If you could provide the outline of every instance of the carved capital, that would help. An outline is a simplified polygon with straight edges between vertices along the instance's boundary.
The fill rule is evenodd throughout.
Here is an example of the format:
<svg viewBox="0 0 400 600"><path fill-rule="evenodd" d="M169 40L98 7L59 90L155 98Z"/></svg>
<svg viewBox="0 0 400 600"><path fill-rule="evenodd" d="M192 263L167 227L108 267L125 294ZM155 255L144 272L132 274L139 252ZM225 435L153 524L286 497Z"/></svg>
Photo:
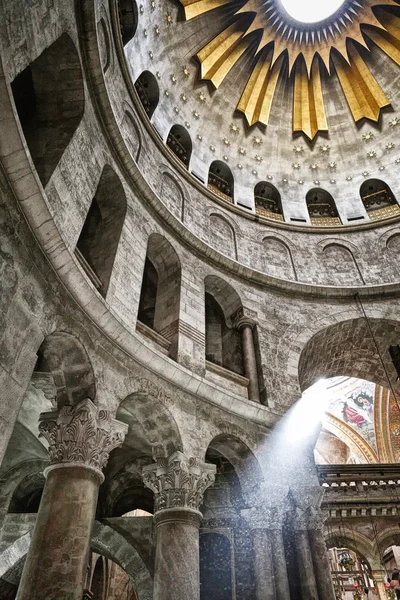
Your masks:
<svg viewBox="0 0 400 600"><path fill-rule="evenodd" d="M198 510L203 500L204 493L208 487L214 483L216 467L210 464L203 463L194 458L188 458L181 452L177 451L168 458L158 457L155 464L144 467L142 471L143 483L155 493L155 511L174 508L186 508Z"/></svg>
<svg viewBox="0 0 400 600"><path fill-rule="evenodd" d="M248 316L240 316L242 317L236 319L234 323L235 328L239 330L241 332L244 328L249 327L253 330L257 323L255 320Z"/></svg>
<svg viewBox="0 0 400 600"><path fill-rule="evenodd" d="M83 466L92 470L103 480L102 470L106 465L111 451L122 444L128 429L127 425L112 418L111 413L95 406L90 399L86 399L74 406L64 406L58 410L41 414L39 418L39 435L47 440L49 446L50 464L47 471L57 467L68 466Z"/></svg>

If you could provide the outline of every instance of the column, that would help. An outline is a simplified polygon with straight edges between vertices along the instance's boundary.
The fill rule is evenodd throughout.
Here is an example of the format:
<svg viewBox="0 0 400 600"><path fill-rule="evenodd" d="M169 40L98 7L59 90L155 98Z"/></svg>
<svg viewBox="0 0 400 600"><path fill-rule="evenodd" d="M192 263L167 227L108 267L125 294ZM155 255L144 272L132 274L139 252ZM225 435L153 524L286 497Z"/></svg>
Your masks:
<svg viewBox="0 0 400 600"><path fill-rule="evenodd" d="M255 349L253 329L256 323L251 319L247 317L242 317L236 324L237 329L241 332L242 338L243 355L245 376L248 378L249 382L248 392L249 400L260 402L260 398L258 374L256 355Z"/></svg>
<svg viewBox="0 0 400 600"><path fill-rule="evenodd" d="M87 398L75 406L65 406L58 410L40 414L39 434L49 442L50 466L45 469L46 482L18 592L17 600L82 600L99 487L104 478L102 471L112 450L122 444L128 427L113 419L109 412L101 410Z"/></svg>
<svg viewBox="0 0 400 600"><path fill-rule="evenodd" d="M380 600L387 600L387 596L385 582L385 571L376 570L372 571L373 580L375 581L378 594Z"/></svg>
<svg viewBox="0 0 400 600"><path fill-rule="evenodd" d="M331 573L324 533L324 526L327 515L319 510L312 510L309 521L309 541L313 562L319 600L336 600Z"/></svg>
<svg viewBox="0 0 400 600"><path fill-rule="evenodd" d="M202 503L204 491L214 482L216 469L214 465L199 462L196 458L189 458L179 451L167 458L157 458L156 464L143 468L143 482L155 493L155 508L154 521L156 528L156 547L153 600L200 600L199 546L199 529L202 517L199 507Z"/></svg>
<svg viewBox="0 0 400 600"><path fill-rule="evenodd" d="M306 510L295 508L294 530L294 537L298 566L298 573L301 590L301 594L302 600L318 600L317 586L314 571L314 567L312 555L309 542L308 531L308 515Z"/></svg>
<svg viewBox="0 0 400 600"><path fill-rule="evenodd" d="M253 535L254 565L256 589L256 600L286 600L290 598L289 585L286 564L286 560L283 541L282 526L284 515L284 509L276 508L269 509L265 508L254 508L246 510L242 510L242 514L252 531Z"/></svg>

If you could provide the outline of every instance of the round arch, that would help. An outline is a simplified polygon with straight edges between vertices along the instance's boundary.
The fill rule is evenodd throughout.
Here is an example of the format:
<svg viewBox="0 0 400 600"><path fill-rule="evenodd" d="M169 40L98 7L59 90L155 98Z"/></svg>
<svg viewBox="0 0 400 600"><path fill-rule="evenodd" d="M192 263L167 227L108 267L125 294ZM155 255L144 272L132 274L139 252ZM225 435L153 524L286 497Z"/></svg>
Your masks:
<svg viewBox="0 0 400 600"><path fill-rule="evenodd" d="M306 203L310 218L313 224L322 224L322 220L330 219L329 220L335 219L339 221L339 225L341 223L334 199L330 193L321 188L312 188L306 195Z"/></svg>
<svg viewBox="0 0 400 600"><path fill-rule="evenodd" d="M190 136L186 128L181 125L175 124L171 128L167 138L167 146L182 163L189 169L189 165L192 151L192 141Z"/></svg>
<svg viewBox="0 0 400 600"><path fill-rule="evenodd" d="M233 201L234 197L234 180L232 172L226 163L219 160L217 160L212 162L209 168L208 181L208 187L217 194Z"/></svg>
<svg viewBox="0 0 400 600"><path fill-rule="evenodd" d="M150 120L158 104L160 95L157 80L151 72L146 70L142 72L136 80L134 85L140 101Z"/></svg>
<svg viewBox="0 0 400 600"><path fill-rule="evenodd" d="M257 183L254 189L254 193L256 213L265 216L283 216L283 210L282 206L281 195L277 188L269 182L262 181Z"/></svg>
<svg viewBox="0 0 400 600"><path fill-rule="evenodd" d="M360 187L360 195L365 208L368 214L374 213L375 211L392 206L397 205L397 200L388 184L379 179L367 179Z"/></svg>

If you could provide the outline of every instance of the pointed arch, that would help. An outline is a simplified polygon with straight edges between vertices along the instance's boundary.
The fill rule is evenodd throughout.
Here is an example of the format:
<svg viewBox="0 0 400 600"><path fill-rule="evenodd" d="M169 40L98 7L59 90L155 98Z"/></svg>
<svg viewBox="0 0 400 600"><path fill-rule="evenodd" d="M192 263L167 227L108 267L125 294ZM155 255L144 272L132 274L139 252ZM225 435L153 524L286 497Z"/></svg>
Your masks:
<svg viewBox="0 0 400 600"><path fill-rule="evenodd" d="M146 70L141 73L135 82L134 86L144 110L150 119L158 105L160 96L158 83L156 78L151 72Z"/></svg>

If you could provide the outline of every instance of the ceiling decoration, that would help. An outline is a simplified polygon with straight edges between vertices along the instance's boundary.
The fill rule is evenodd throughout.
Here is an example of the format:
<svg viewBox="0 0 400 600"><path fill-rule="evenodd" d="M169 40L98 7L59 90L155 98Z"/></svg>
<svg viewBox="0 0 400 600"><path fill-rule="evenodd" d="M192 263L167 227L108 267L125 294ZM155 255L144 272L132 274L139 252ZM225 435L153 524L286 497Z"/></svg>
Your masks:
<svg viewBox="0 0 400 600"><path fill-rule="evenodd" d="M215 88L219 87L240 58L247 51L254 54L253 68L236 108L244 114L249 126L259 123L267 127L279 77L284 76L293 79L293 133L302 132L309 140L313 140L318 132L326 132L328 128L323 95L321 77L323 69L330 75L337 74L355 123L365 118L377 122L380 116L381 109L390 105L390 101L370 71L360 52L360 45L369 51L368 43L374 43L400 66L400 17L386 8L399 7L399 0L347 0L333 16L326 20L312 24L302 23L292 19L277 0L249 0L236 11L225 29L197 53L201 66L201 78L212 82ZM224 5L234 4L236 0L180 0L188 20Z"/></svg>

